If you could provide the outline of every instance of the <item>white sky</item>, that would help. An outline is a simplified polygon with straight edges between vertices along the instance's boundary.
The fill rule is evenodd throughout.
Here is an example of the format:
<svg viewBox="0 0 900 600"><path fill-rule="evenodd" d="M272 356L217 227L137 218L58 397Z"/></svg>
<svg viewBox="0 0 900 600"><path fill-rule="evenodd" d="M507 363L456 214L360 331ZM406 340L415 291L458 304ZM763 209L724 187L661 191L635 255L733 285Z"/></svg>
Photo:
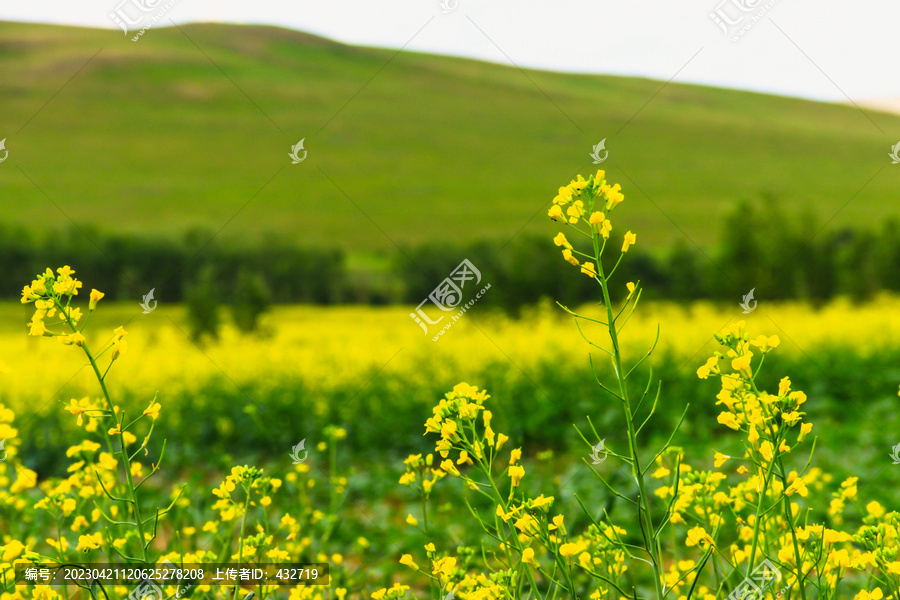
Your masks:
<svg viewBox="0 0 900 600"><path fill-rule="evenodd" d="M178 0L165 17L180 23L203 21L272 24L310 32L348 43L396 48L408 44L407 49L472 57L502 63L564 71L634 75L746 89L841 102L900 97L900 80L895 62L900 44L896 23L900 23L899 0L689 0L443 0L459 6L444 14L437 0ZM1 0L0 20L41 22L115 28L108 14L123 2L148 2L153 6L158 0ZM718 6L729 19L748 18L772 5L738 41L729 41L709 16ZM741 12L740 4L753 9Z"/></svg>

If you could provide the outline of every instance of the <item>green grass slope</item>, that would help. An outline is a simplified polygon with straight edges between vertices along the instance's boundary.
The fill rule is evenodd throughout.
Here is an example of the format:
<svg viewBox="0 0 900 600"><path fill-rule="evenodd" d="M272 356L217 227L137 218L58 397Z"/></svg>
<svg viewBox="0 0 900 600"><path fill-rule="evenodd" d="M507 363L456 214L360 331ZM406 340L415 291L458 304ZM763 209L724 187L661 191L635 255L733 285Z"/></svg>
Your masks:
<svg viewBox="0 0 900 600"><path fill-rule="evenodd" d="M178 235L191 226L221 229L222 238L249 241L271 232L305 243L366 251L431 240L508 239L521 230L545 230L545 210L557 187L577 172L591 172L590 146L605 137L610 154L603 166L627 193L621 212L643 244L665 245L685 232L698 243L714 243L720 215L740 200L772 195L792 208L812 208L823 223L839 212L832 225L866 225L896 208L900 166L891 166L886 152L900 137L900 117L868 111L878 128L855 107L643 79L529 71L465 59L347 46L298 32L268 27L201 24L150 30L136 44L115 31L2 22L0 26L0 140L5 136L9 157L0 167L0 220L51 230L76 223L148 235ZM289 147L303 137L309 154L302 164L290 165Z"/></svg>

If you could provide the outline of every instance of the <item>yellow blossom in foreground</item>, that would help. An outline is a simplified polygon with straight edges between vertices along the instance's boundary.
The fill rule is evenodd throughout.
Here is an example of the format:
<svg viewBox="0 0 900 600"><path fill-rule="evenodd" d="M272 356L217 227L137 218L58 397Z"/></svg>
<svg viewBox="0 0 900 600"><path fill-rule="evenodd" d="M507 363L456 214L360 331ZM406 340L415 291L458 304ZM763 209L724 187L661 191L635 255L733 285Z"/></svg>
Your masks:
<svg viewBox="0 0 900 600"><path fill-rule="evenodd" d="M570 249L566 249L562 251L562 253L565 260L574 266L579 266L579 262L577 258L574 257Z"/></svg>
<svg viewBox="0 0 900 600"><path fill-rule="evenodd" d="M99 291L93 288L90 294L89 306L89 310L94 311L96 308L97 303L106 295L104 293Z"/></svg>
<svg viewBox="0 0 900 600"><path fill-rule="evenodd" d="M71 400L70 404L65 406L65 410L78 417L77 419L77 423L80 427L83 423L83 415L89 407L90 402L88 397L79 400L75 399Z"/></svg>
<svg viewBox="0 0 900 600"><path fill-rule="evenodd" d="M611 222L608 219L603 221L600 229L600 233L604 238L608 238L612 228Z"/></svg>
<svg viewBox="0 0 900 600"><path fill-rule="evenodd" d="M803 441L806 435L810 433L813 427L813 423L805 423L801 425L800 433L798 437L798 441Z"/></svg>
<svg viewBox="0 0 900 600"><path fill-rule="evenodd" d="M743 373L744 374L749 377L750 375L750 370L751 360L753 356L752 352L747 352L747 353L739 357L732 360L732 368Z"/></svg>
<svg viewBox="0 0 900 600"><path fill-rule="evenodd" d="M625 235L621 252L626 253L631 245L634 245L636 242L636 235L629 230Z"/></svg>
<svg viewBox="0 0 900 600"><path fill-rule="evenodd" d="M525 548L522 554L522 561L537 568L539 565L535 558L535 551L531 548Z"/></svg>
<svg viewBox="0 0 900 600"><path fill-rule="evenodd" d="M520 465L509 466L509 475L512 481L512 487L518 487L522 478L524 477L525 473L524 468Z"/></svg>
<svg viewBox="0 0 900 600"><path fill-rule="evenodd" d="M562 246L567 249L572 250L573 246L569 243L565 235L561 231L553 240L556 246Z"/></svg>
<svg viewBox="0 0 900 600"><path fill-rule="evenodd" d="M432 573L446 578L453 574L454 570L455 570L457 561L455 557L444 557L437 561L433 561L432 566Z"/></svg>
<svg viewBox="0 0 900 600"><path fill-rule="evenodd" d="M158 419L161 408L161 404L154 402L147 409L143 411L143 415L150 416L154 420Z"/></svg>
<svg viewBox="0 0 900 600"><path fill-rule="evenodd" d="M415 562L410 554L403 554L399 562L404 565L415 570L419 570L419 566Z"/></svg>
<svg viewBox="0 0 900 600"><path fill-rule="evenodd" d="M85 336L79 332L72 333L74 334L60 336L60 342L65 345L75 345L81 347L83 346L86 340Z"/></svg>
<svg viewBox="0 0 900 600"><path fill-rule="evenodd" d="M703 527L700 526L696 526L688 531L688 535L685 544L690 547L701 545L705 545L714 543L712 539Z"/></svg>
<svg viewBox="0 0 900 600"><path fill-rule="evenodd" d="M774 447L772 443L765 439L760 445L759 449L762 456L767 463L773 460L774 454Z"/></svg>
<svg viewBox="0 0 900 600"><path fill-rule="evenodd" d="M730 428L735 430L739 430L740 426L735 417L733 413L727 412L723 412L718 415L717 420L719 423L725 425Z"/></svg>
<svg viewBox="0 0 900 600"><path fill-rule="evenodd" d="M99 548L103 542L102 533L98 532L97 533L88 535L81 535L79 538L79 542L76 551L86 551Z"/></svg>

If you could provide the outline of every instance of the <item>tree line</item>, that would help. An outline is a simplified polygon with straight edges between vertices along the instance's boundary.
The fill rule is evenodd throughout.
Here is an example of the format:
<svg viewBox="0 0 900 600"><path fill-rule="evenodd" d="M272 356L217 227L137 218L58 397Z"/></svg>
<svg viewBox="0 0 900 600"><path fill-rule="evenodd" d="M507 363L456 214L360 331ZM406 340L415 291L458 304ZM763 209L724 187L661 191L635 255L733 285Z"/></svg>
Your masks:
<svg viewBox="0 0 900 600"><path fill-rule="evenodd" d="M49 265L71 264L90 285L106 292L109 299L138 301L153 287L159 301L230 306L237 325L254 330L258 316L272 303L359 304L420 304L465 258L477 267L492 290L478 303L516 314L521 308L547 298L571 304L597 300L593 281L565 264L550 235L519 235L509 241L484 241L466 244L432 243L401 248L371 269L350 268L344 250L298 246L293 241L274 238L253 247L217 241L213 232L194 228L176 239L142 237L78 227L50 234L0 224L0 298L19 298L22 286ZM665 248L632 247L616 274L623 283L640 280L649 299L685 300L704 299L737 302L753 287L757 298L823 301L841 295L863 301L881 290L900 291L900 219L889 218L869 229L830 228L810 214L787 214L773 201L741 204L723 220L719 244L703 248L684 238ZM607 253L612 261L618 257L617 247Z"/></svg>

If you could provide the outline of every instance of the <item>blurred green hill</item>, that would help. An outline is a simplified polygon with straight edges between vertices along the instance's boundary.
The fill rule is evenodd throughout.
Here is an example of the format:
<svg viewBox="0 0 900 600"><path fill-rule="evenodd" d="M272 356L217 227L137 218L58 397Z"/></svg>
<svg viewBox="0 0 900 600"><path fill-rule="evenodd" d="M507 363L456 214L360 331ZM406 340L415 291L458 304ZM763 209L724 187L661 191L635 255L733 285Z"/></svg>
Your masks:
<svg viewBox="0 0 900 600"><path fill-rule="evenodd" d="M72 221L112 232L178 236L195 225L221 231L221 239L248 242L276 233L302 244L365 252L407 243L464 242L487 238L503 242L521 230L546 233L545 208L560 184L595 169L588 152L604 137L610 157L601 165L624 188L627 200L620 212L643 245L664 246L681 237L679 228L700 244L718 241L717 226L739 201L768 197L792 209L811 209L823 223L840 212L832 225L867 225L896 209L900 167L890 165L887 153L900 136L900 117L841 105L636 78L549 73L456 58L343 45L303 33L270 27L200 24L151 30L135 43L118 31L2 22L0 26L0 138L5 137L10 158L0 166L0 221L46 230L67 228ZM290 165L289 150L302 138L309 157L301 164Z"/></svg>

